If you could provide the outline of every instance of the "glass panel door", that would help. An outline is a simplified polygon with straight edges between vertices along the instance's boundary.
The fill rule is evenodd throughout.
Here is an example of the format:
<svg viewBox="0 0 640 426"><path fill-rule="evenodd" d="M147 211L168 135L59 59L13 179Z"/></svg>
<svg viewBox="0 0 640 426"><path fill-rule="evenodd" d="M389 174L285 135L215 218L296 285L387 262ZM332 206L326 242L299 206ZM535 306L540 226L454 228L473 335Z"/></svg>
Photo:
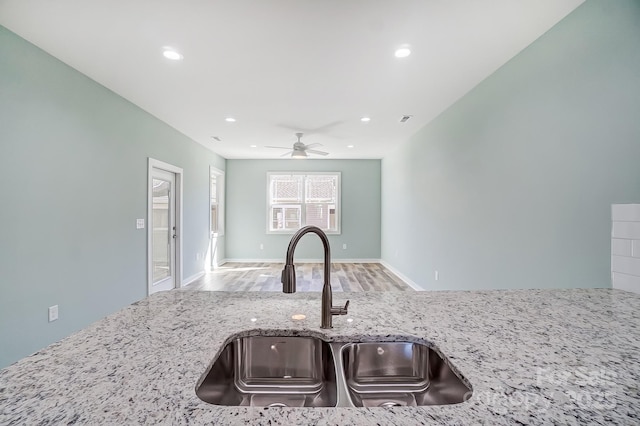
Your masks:
<svg viewBox="0 0 640 426"><path fill-rule="evenodd" d="M174 267L175 261L175 209L174 190L175 174L160 170L155 170L152 177L152 213L151 217L152 247L152 284L155 291L175 288Z"/></svg>

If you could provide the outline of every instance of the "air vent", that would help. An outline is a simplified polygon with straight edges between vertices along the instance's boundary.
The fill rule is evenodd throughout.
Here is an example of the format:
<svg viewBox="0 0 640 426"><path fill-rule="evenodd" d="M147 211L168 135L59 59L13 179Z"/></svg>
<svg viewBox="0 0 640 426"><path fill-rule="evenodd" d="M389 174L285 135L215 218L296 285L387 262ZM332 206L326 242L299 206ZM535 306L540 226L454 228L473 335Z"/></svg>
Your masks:
<svg viewBox="0 0 640 426"><path fill-rule="evenodd" d="M400 122L403 123L407 121L411 118L412 118L412 115L405 115L401 117Z"/></svg>
<svg viewBox="0 0 640 426"><path fill-rule="evenodd" d="M221 142L221 138L216 136L212 136L212 139L217 140L215 141Z"/></svg>

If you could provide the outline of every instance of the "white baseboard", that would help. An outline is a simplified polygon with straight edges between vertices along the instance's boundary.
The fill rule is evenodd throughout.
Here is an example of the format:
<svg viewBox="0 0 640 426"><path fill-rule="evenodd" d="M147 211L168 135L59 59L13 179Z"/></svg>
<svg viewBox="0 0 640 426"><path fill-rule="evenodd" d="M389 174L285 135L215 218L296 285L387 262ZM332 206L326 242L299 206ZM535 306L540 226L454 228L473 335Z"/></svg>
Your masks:
<svg viewBox="0 0 640 426"><path fill-rule="evenodd" d="M416 283L400 272L395 268L385 261L380 259L379 263L392 272L412 288L417 291L425 291L425 289L416 284Z"/></svg>
<svg viewBox="0 0 640 426"><path fill-rule="evenodd" d="M180 286L184 287L192 283L202 277L205 276L205 271L201 271L201 272L195 274L191 276L184 279L183 278L182 285Z"/></svg>
<svg viewBox="0 0 640 426"><path fill-rule="evenodd" d="M282 258L275 259L225 259L219 264L222 265L225 263L284 263L286 259ZM380 263L380 259L332 259L331 262L334 263ZM296 258L294 263L322 263L324 259L300 259Z"/></svg>

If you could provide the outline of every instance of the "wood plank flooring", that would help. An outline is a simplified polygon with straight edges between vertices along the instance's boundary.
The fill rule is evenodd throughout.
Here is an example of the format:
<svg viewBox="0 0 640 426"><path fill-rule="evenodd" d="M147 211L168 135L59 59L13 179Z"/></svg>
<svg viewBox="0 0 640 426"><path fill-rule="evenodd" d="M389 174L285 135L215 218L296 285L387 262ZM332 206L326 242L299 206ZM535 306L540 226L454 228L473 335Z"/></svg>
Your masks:
<svg viewBox="0 0 640 426"><path fill-rule="evenodd" d="M185 287L181 290L230 291L282 291L282 286L280 278L283 267L283 263L227 263ZM331 270L331 285L334 292L349 291L415 291L380 263L333 263ZM323 281L323 265L319 263L296 264L297 291L309 291L318 292L322 291Z"/></svg>

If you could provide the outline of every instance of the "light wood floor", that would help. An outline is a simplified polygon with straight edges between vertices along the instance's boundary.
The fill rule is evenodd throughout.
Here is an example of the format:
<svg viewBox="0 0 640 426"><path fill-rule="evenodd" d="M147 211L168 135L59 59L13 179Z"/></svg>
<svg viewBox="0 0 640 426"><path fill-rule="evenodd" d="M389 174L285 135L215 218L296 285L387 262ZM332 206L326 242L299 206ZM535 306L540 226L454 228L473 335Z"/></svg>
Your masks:
<svg viewBox="0 0 640 426"><path fill-rule="evenodd" d="M221 267L183 288L183 290L233 291L282 291L281 274L283 263L226 263ZM331 282L332 290L336 292L345 291L414 291L407 284L383 266L377 263L333 263L331 270ZM323 281L323 265L319 263L296 264L297 291L322 291Z"/></svg>

